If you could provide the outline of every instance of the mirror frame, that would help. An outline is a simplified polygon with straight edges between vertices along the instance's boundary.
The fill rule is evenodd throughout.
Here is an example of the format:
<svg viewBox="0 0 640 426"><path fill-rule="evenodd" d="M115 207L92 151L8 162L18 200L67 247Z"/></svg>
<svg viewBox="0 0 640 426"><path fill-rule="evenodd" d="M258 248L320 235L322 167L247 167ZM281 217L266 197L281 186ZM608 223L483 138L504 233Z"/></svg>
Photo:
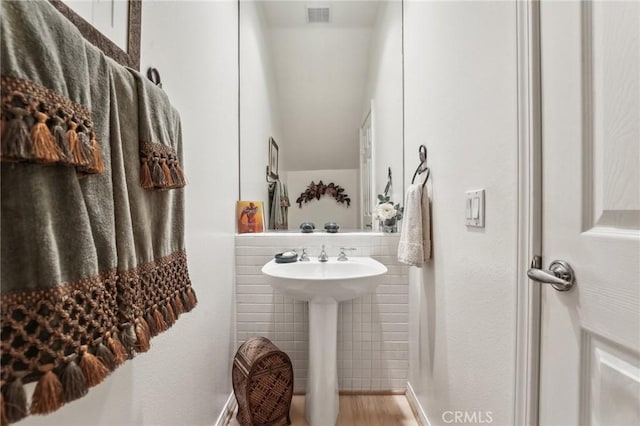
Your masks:
<svg viewBox="0 0 640 426"><path fill-rule="evenodd" d="M141 13L142 9L142 0L128 0L128 27L127 52L123 50L78 14L61 0L49 0L50 4L53 6L75 25L83 36L92 44L97 47L108 56L122 65L139 70L140 66Z"/></svg>

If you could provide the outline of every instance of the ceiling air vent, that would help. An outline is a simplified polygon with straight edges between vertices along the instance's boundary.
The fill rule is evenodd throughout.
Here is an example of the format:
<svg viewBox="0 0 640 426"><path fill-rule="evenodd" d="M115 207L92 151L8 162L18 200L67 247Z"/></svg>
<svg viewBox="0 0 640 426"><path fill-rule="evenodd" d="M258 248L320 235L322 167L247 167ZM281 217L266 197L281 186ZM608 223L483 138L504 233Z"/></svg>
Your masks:
<svg viewBox="0 0 640 426"><path fill-rule="evenodd" d="M330 7L314 7L308 6L306 10L307 10L307 23L329 23L331 19Z"/></svg>

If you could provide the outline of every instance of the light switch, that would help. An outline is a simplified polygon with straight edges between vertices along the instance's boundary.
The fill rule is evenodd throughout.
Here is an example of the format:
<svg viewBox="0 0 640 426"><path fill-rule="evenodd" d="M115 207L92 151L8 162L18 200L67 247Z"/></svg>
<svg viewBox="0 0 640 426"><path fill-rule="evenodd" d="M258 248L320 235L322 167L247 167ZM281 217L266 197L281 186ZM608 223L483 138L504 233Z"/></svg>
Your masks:
<svg viewBox="0 0 640 426"><path fill-rule="evenodd" d="M472 206L472 219L479 219L479 206L480 202L479 197L473 197Z"/></svg>
<svg viewBox="0 0 640 426"><path fill-rule="evenodd" d="M466 207L465 224L470 227L484 227L484 215L485 209L484 202L485 198L484 193L484 188L479 190L466 191Z"/></svg>

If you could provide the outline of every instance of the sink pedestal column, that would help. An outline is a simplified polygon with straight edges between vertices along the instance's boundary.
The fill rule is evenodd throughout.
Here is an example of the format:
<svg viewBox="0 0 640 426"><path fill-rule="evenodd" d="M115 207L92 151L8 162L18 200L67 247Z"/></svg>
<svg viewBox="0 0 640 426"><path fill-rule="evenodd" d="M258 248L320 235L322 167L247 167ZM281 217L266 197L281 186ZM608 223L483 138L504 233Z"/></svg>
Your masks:
<svg viewBox="0 0 640 426"><path fill-rule="evenodd" d="M332 426L336 424L339 410L339 403L337 369L337 318L338 302L331 298L322 298L309 301L309 351L308 376L305 400L305 416L310 426Z"/></svg>

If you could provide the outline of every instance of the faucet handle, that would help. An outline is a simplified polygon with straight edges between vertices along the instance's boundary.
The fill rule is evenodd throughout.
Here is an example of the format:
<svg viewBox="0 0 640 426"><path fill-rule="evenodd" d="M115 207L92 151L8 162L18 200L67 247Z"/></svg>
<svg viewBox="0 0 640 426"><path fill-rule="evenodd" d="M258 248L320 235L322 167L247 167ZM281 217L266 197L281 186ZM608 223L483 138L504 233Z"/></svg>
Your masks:
<svg viewBox="0 0 640 426"><path fill-rule="evenodd" d="M346 251L355 251L356 249L357 248L340 247L340 252L337 259L339 261L344 261L348 260L348 258L345 252Z"/></svg>
<svg viewBox="0 0 640 426"><path fill-rule="evenodd" d="M301 248L302 252L299 258L299 261L310 261L306 248Z"/></svg>

